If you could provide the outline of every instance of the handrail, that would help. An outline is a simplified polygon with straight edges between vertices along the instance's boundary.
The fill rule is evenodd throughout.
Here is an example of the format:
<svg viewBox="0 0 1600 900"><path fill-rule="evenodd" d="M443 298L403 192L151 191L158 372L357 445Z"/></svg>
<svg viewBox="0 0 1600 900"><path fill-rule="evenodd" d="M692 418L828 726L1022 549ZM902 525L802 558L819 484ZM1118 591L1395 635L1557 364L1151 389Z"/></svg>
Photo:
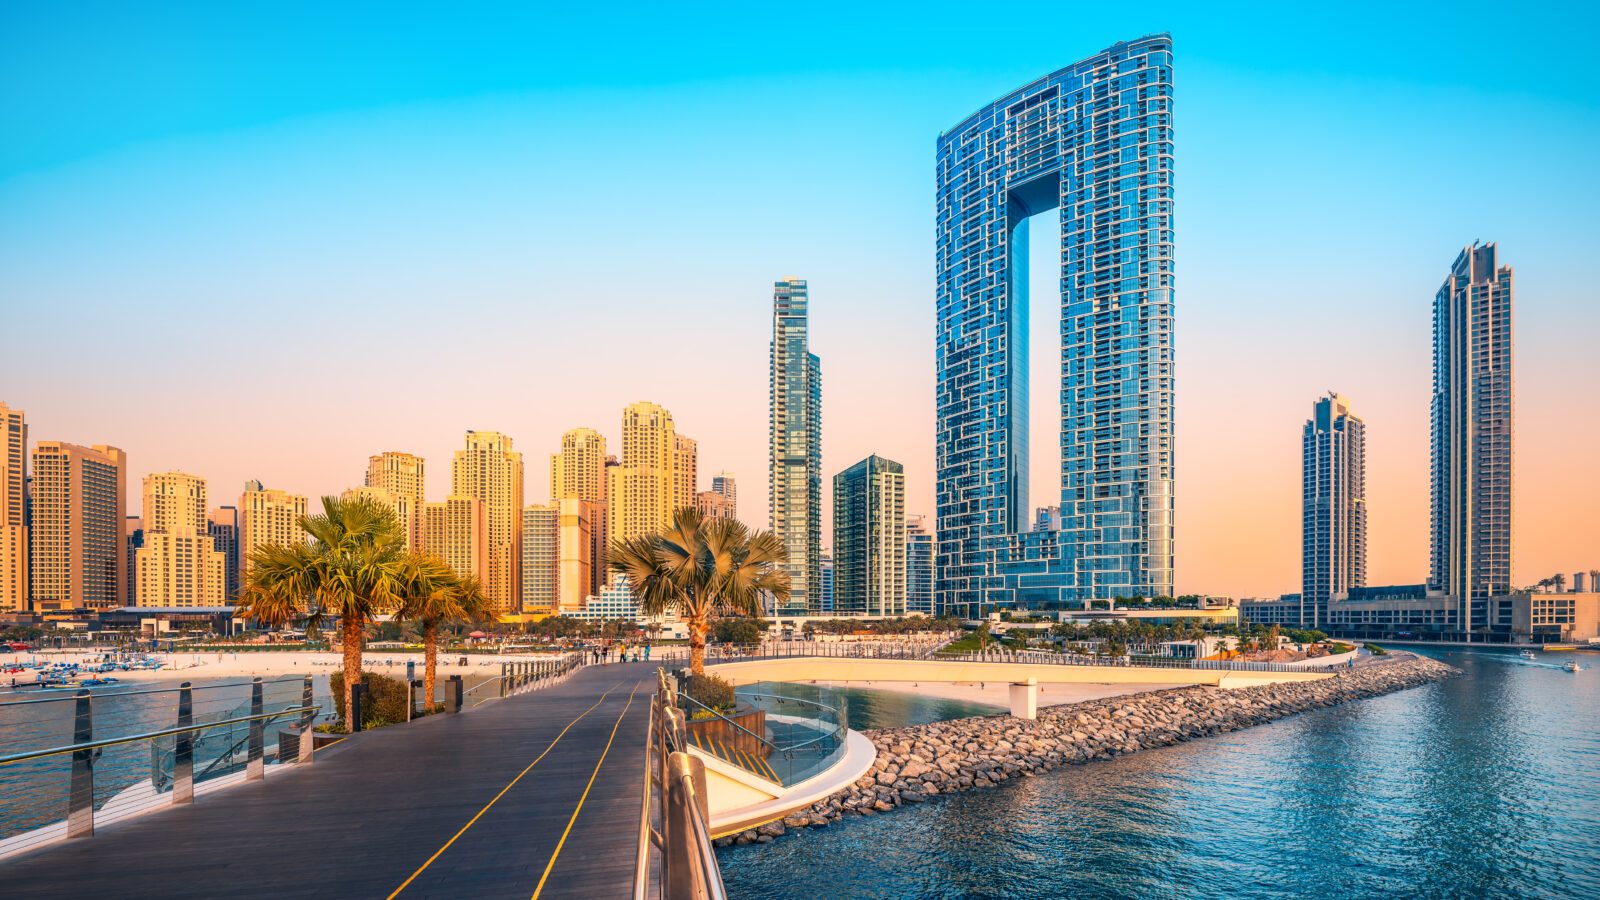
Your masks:
<svg viewBox="0 0 1600 900"><path fill-rule="evenodd" d="M652 842L652 829L650 820L653 773L652 756L659 696L652 696L647 722L647 740L642 787L641 810L636 858L633 900L646 900L648 892L650 854L649 849Z"/></svg>
<svg viewBox="0 0 1600 900"><path fill-rule="evenodd" d="M651 703L638 832L633 897L642 900L652 896L651 883L652 848L660 854L659 896L669 900L726 900L726 892L717 863L709 824L703 760L688 753L684 732L685 712L673 704L679 692L667 678L664 669L657 669L658 684ZM652 793L658 790L661 831L651 826Z"/></svg>
<svg viewBox="0 0 1600 900"><path fill-rule="evenodd" d="M184 688L162 688L157 689L126 691L105 691L92 694L93 699L181 692ZM76 695L63 695L26 700L0 702L0 709L23 705L66 701L76 699ZM233 687L250 687L253 681L242 681L219 684L198 685L188 689L194 691ZM265 685L294 682L299 683L303 681L304 676L292 675L261 682ZM65 689L78 689L69 684Z"/></svg>
<svg viewBox="0 0 1600 900"><path fill-rule="evenodd" d="M840 713L840 710L822 703L802 698L783 695L771 695L751 692L737 695L740 696L790 701L818 707L836 713Z"/></svg>
<svg viewBox="0 0 1600 900"><path fill-rule="evenodd" d="M744 732L763 744L775 750L780 748L764 737L756 734L728 717L698 701L686 693L680 693L681 697L709 712L715 717Z"/></svg>
<svg viewBox="0 0 1600 900"><path fill-rule="evenodd" d="M170 728L152 732L87 742L61 747L0 756L0 766L67 753L92 750L123 744L223 726L279 717L296 713L304 713L321 708L314 706L290 708L274 712L246 716L228 720Z"/></svg>

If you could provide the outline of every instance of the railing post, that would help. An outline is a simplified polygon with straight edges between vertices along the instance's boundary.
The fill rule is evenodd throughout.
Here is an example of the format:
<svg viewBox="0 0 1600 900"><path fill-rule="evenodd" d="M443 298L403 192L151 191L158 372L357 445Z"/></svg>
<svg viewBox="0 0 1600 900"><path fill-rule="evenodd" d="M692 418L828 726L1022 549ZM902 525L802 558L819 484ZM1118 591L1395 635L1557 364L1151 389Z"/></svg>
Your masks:
<svg viewBox="0 0 1600 900"><path fill-rule="evenodd" d="M249 725L248 759L246 781L260 780L264 778L264 742L265 720L261 718L253 718ZM256 717L264 716L264 700L262 678L258 676L253 679L251 691L251 716Z"/></svg>
<svg viewBox="0 0 1600 900"><path fill-rule="evenodd" d="M313 676L305 676L303 683L301 707L306 711L302 713L300 723L300 744L297 755L297 763L308 764L312 762L315 748L314 732L315 711L312 707L314 702Z"/></svg>
<svg viewBox="0 0 1600 900"><path fill-rule="evenodd" d="M504 698L508 693L509 663L502 662L502 668L499 686L500 697Z"/></svg>
<svg viewBox="0 0 1600 900"><path fill-rule="evenodd" d="M450 711L453 713L459 713L463 706L464 694L463 689L464 683L461 675L454 675L450 677L451 688L450 693L452 698Z"/></svg>
<svg viewBox="0 0 1600 900"><path fill-rule="evenodd" d="M173 804L187 804L193 801L193 755L194 731L184 731L175 736L173 784ZM177 727L186 728L193 725L192 689L190 681L180 684Z"/></svg>
<svg viewBox="0 0 1600 900"><path fill-rule="evenodd" d="M365 684L359 683L352 686L350 700L351 706L349 712L349 729L352 734L362 731L364 698L367 688Z"/></svg>
<svg viewBox="0 0 1600 900"><path fill-rule="evenodd" d="M93 836L94 827L94 787L93 772L94 750L78 750L73 752L67 821L69 838ZM91 695L89 690L83 689L75 694L74 744L84 744L93 740Z"/></svg>

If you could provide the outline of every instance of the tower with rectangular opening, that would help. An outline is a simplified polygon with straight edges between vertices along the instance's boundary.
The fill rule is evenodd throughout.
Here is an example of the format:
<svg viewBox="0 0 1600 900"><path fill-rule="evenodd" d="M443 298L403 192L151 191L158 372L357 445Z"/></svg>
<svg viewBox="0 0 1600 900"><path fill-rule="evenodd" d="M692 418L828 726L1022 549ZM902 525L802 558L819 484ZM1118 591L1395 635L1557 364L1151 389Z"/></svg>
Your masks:
<svg viewBox="0 0 1600 900"><path fill-rule="evenodd" d="M1173 148L1171 39L1162 33L1112 47L999 98L938 138L937 146L936 603L940 610L974 614L991 608L1074 606L1109 597L1173 594ZM1053 209L1059 209L1061 468L1059 529L1030 530L1028 502L1028 370L1027 219Z"/></svg>

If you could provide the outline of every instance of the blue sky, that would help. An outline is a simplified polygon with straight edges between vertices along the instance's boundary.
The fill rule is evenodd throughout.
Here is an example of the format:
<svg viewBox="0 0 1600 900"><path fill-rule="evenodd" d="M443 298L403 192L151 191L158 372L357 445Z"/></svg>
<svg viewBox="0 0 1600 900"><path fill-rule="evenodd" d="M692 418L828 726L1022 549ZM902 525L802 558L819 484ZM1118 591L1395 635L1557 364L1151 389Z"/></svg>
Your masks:
<svg viewBox="0 0 1600 900"><path fill-rule="evenodd" d="M0 398L28 410L36 438L115 443L129 450L135 475L177 467L209 477L220 503L248 477L311 494L356 483L366 454L394 446L433 459L430 493L445 493L448 455L465 427L504 429L529 457L529 501L546 488L543 459L565 428L588 423L614 435L623 403L654 398L702 443L702 469L740 472L747 520L764 522L768 305L772 279L801 274L813 283L815 349L824 359L826 477L875 450L907 464L913 511L932 513L932 152L936 134L993 97L1122 39L1169 30L1176 50L1179 363L1179 588L1245 594L1295 590L1298 580L1298 429L1317 393L1340 389L1368 419L1374 581L1415 581L1425 569L1428 303L1457 250L1474 239L1497 240L1518 277L1518 577L1594 566L1600 487L1592 466L1600 302L1592 275L1600 109L1593 95L1594 7L1560 4L1323 7L1011 4L1002 14L969 5L562 9L280 5L245 10L213 4L12 5L0 13L0 291L6 327L28 338L0 355Z"/></svg>

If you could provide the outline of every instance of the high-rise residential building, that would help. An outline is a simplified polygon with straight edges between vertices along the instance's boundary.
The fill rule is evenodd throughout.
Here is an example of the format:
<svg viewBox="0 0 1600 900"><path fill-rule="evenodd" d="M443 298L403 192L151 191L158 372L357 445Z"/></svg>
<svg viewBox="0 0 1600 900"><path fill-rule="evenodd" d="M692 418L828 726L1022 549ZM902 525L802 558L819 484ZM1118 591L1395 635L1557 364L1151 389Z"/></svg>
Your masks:
<svg viewBox="0 0 1600 900"><path fill-rule="evenodd" d="M1174 450L1173 95L1171 37L1160 33L1117 45L1001 96L941 135L937 142L936 325L937 608L974 614L992 607L1077 605L1119 595L1161 596L1173 593ZM1037 533L1029 530L1029 218L1059 209L1060 251L1049 267L1060 274L1060 381L1061 415L1061 528Z"/></svg>
<svg viewBox="0 0 1600 900"><path fill-rule="evenodd" d="M593 532L595 520L599 514L598 504L572 496L555 502L558 508L558 536L557 540L558 568L557 598L560 610L580 608L593 591L595 571Z"/></svg>
<svg viewBox="0 0 1600 900"><path fill-rule="evenodd" d="M590 593L598 593L606 584L606 570L609 535L607 456L605 438L594 429L580 426L563 434L560 452L551 457L551 495L553 503L572 497L590 502L592 548L590 553L592 581Z"/></svg>
<svg viewBox="0 0 1600 900"><path fill-rule="evenodd" d="M423 458L405 452L387 451L370 457L364 485L386 491L393 497L392 505L407 530L407 549L415 549L421 545L423 525L422 518L422 505L425 501L425 463Z"/></svg>
<svg viewBox="0 0 1600 900"><path fill-rule="evenodd" d="M608 468L609 533L613 543L659 532L671 524L675 489L676 433L672 417L667 410L651 402L641 401L625 408L622 423L622 456L619 465Z"/></svg>
<svg viewBox="0 0 1600 900"><path fill-rule="evenodd" d="M24 412L0 401L0 490L0 610L25 611L29 608L29 536L27 516L27 426Z"/></svg>
<svg viewBox="0 0 1600 900"><path fill-rule="evenodd" d="M483 593L497 614L513 614L519 611L521 588L521 511L523 507L523 466L521 454L513 451L511 437L495 432L467 431L465 448L455 453L452 466L452 491L454 495L476 497L482 502L486 530L487 554Z"/></svg>
<svg viewBox="0 0 1600 900"><path fill-rule="evenodd" d="M258 480L246 481L238 506L239 533L238 562L239 578L244 578L249 569L251 556L259 548L266 545L288 546L304 542L307 538L299 523L308 513L308 497L277 489L268 489Z"/></svg>
<svg viewBox="0 0 1600 900"><path fill-rule="evenodd" d="M698 491L698 454L697 441L680 433L674 433L673 482L674 486L672 508L673 513L686 508L691 509L696 507Z"/></svg>
<svg viewBox="0 0 1600 900"><path fill-rule="evenodd" d="M137 554L144 544L143 516L129 515L124 517L123 535L124 541L126 588L125 603L128 607L138 605L138 577Z"/></svg>
<svg viewBox="0 0 1600 900"><path fill-rule="evenodd" d="M819 560L820 582L820 595L819 612L824 615L832 615L834 610L835 568L833 555L825 550L820 553Z"/></svg>
<svg viewBox="0 0 1600 900"><path fill-rule="evenodd" d="M483 579L487 561L487 529L483 502L476 497L451 495L443 501L424 503L422 509L423 530L422 549L441 558L458 574Z"/></svg>
<svg viewBox="0 0 1600 900"><path fill-rule="evenodd" d="M770 347L769 456L770 528L786 547L787 559L783 566L790 579L790 598L783 610L792 614L821 610L811 582L819 569L821 550L822 477L821 472L821 381L819 357L809 350L809 307L808 282L792 277L775 282L773 298L773 329Z"/></svg>
<svg viewBox="0 0 1600 900"><path fill-rule="evenodd" d="M209 529L215 550L223 554L225 571L225 599L231 604L237 599L245 560L241 553L241 519L238 508L231 506L221 506L212 511L209 518Z"/></svg>
<svg viewBox="0 0 1600 900"><path fill-rule="evenodd" d="M521 607L524 613L540 615L554 612L558 602L559 527L559 504L525 506L522 512L522 580Z"/></svg>
<svg viewBox="0 0 1600 900"><path fill-rule="evenodd" d="M696 500L695 507L703 519L734 518L734 503L722 494L714 491L698 493Z"/></svg>
<svg viewBox="0 0 1600 900"><path fill-rule="evenodd" d="M906 521L906 612L934 616L933 574L934 570L934 539L923 516L909 516Z"/></svg>
<svg viewBox="0 0 1600 900"><path fill-rule="evenodd" d="M898 616L906 614L906 558L905 479L902 465L874 454L834 476L833 506L833 552L835 561L834 612L841 615Z"/></svg>
<svg viewBox="0 0 1600 900"><path fill-rule="evenodd" d="M92 610L107 610L126 605L126 577L122 535L126 491L127 461L123 450L99 444L91 448L58 441L42 441L36 445L32 459L30 545L30 588L34 611L86 608Z"/></svg>
<svg viewBox="0 0 1600 900"><path fill-rule="evenodd" d="M217 607L225 604L226 578L224 555L216 550L210 531L207 513L207 486L203 478L179 472L147 474L143 484L143 545L136 551L137 579L137 605L141 607Z"/></svg>
<svg viewBox="0 0 1600 900"><path fill-rule="evenodd" d="M422 519L420 506L413 508L411 497L399 495L388 489L363 485L346 489L341 493L340 498L343 503L358 499L368 500L388 508L402 525L407 535L406 549L421 549L420 527L416 542L411 541L410 523L414 520L420 524Z"/></svg>
<svg viewBox="0 0 1600 900"><path fill-rule="evenodd" d="M1333 392L1314 403L1313 414L1303 428L1303 572L1301 627L1322 628L1328 624L1328 601L1335 595L1366 585L1366 523L1364 435L1364 422L1354 414L1347 399Z"/></svg>
<svg viewBox="0 0 1600 900"><path fill-rule="evenodd" d="M1496 243L1465 247L1458 256L1434 300L1433 355L1434 366L1431 411L1431 547L1430 586L1452 598L1457 632L1469 634L1489 628L1489 597L1510 592L1512 569L1513 357L1513 271L1499 263Z"/></svg>
<svg viewBox="0 0 1600 900"><path fill-rule="evenodd" d="M728 502L728 516L732 518L738 518L737 499L737 486L734 474L724 471L713 476L712 483L712 491L726 498Z"/></svg>

